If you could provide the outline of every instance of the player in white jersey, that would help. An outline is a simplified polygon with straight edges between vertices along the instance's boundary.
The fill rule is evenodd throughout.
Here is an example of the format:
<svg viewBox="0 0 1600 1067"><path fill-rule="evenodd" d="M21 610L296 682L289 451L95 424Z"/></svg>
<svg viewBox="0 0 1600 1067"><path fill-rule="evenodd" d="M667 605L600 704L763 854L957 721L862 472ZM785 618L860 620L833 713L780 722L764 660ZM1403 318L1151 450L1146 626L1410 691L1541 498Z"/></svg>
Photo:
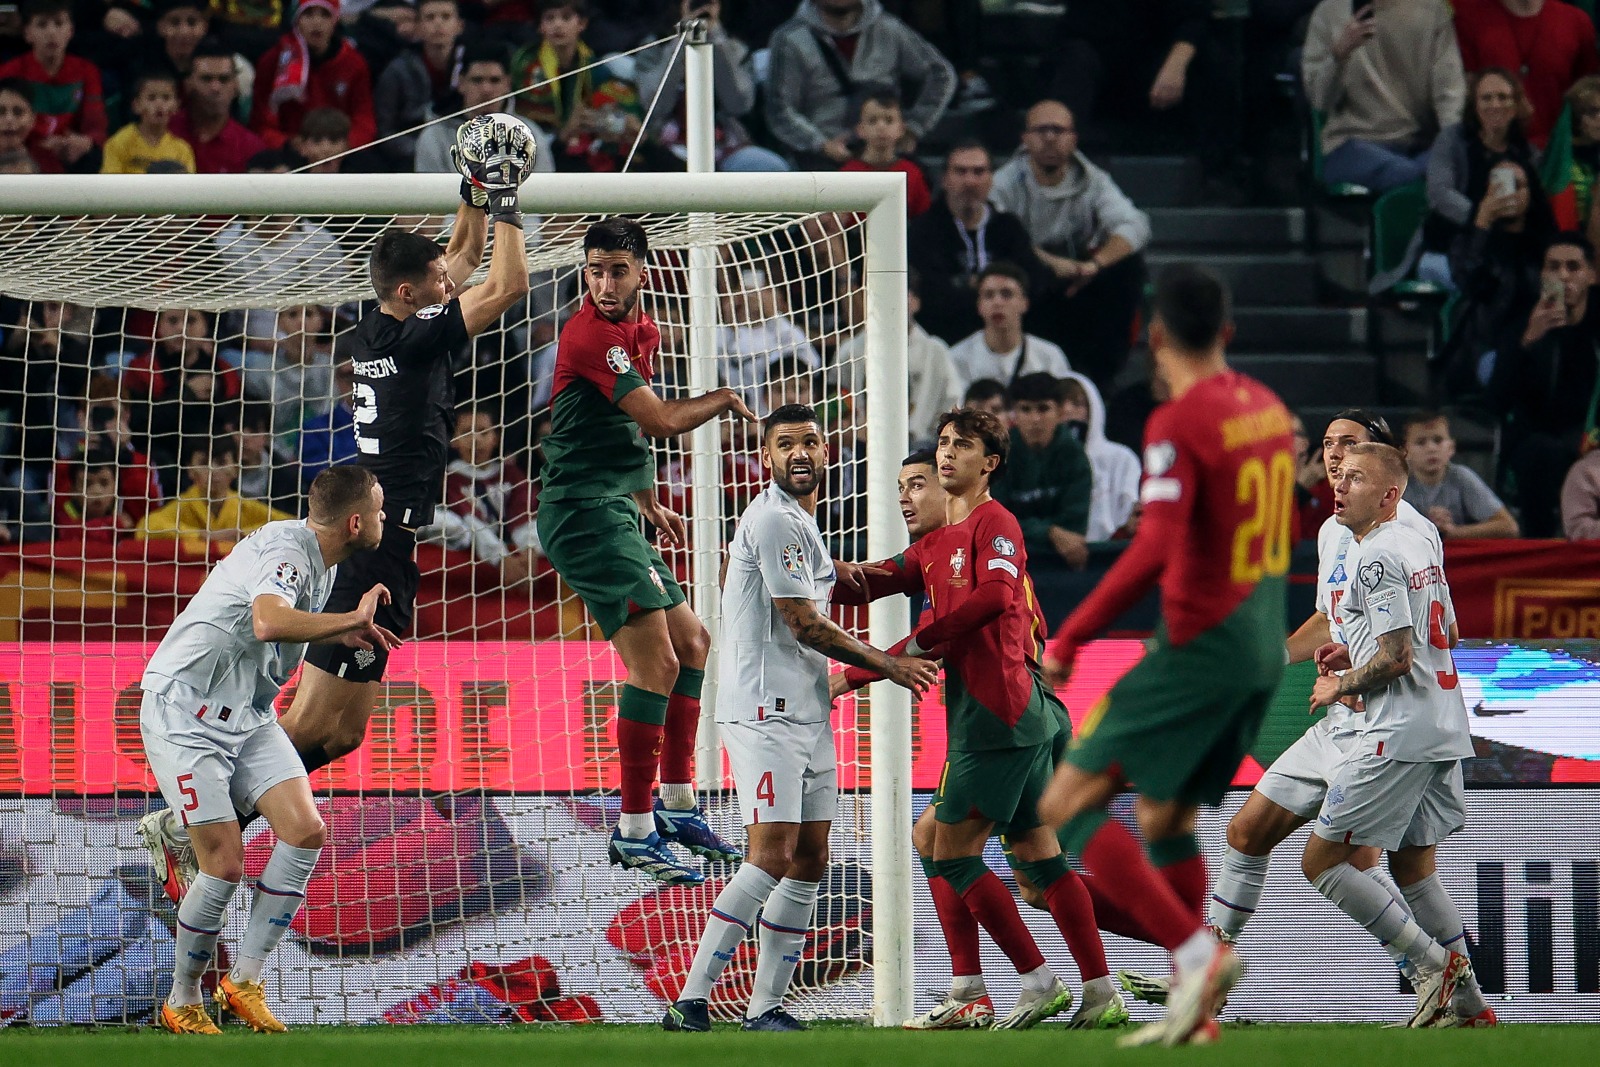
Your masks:
<svg viewBox="0 0 1600 1067"><path fill-rule="evenodd" d="M372 473L363 467L341 464L319 474L309 489L310 519L269 523L242 541L212 572L164 637L143 673L140 724L146 761L166 801L188 829L200 871L179 906L174 983L159 1016L162 1027L177 1033L220 1033L204 1006L200 985L244 870L240 815L259 810L278 840L259 879L236 965L218 984L216 1002L259 1032L285 1030L267 1006L261 977L264 963L298 911L326 835L302 763L276 715L273 703L312 642L338 642L354 647L398 647L398 638L372 620L389 593L381 584L373 587L350 613L319 614L333 586L336 566L357 551L377 546L383 534L383 492Z"/></svg>
<svg viewBox="0 0 1600 1067"><path fill-rule="evenodd" d="M1456 988L1471 974L1467 957L1440 944L1425 927L1462 931L1462 919L1435 874L1435 846L1465 825L1465 809L1460 761L1474 753L1451 651L1442 555L1437 544L1394 520L1408 477L1403 453L1389 445L1361 444L1348 448L1335 491L1335 516L1354 538L1345 562L1353 577L1340 607L1347 645L1319 651L1321 672L1310 699L1312 711L1355 696L1365 705L1355 716L1356 732L1331 780L1303 857L1302 870L1315 887L1382 942L1403 950L1421 974L1412 1026L1428 1026L1448 1012ZM1417 913L1416 917L1360 869L1372 848L1388 852L1393 873ZM1423 904L1439 914L1422 924ZM1427 885L1425 899L1412 893Z"/></svg>
<svg viewBox="0 0 1600 1067"><path fill-rule="evenodd" d="M769 415L763 427L762 464L772 472L772 482L748 507L729 546L724 583L716 713L749 839L745 860L714 902L685 986L663 1020L666 1030L709 1031L709 998L714 983L760 916L756 985L743 1025L745 1030L797 1030L806 1028L780 1006L809 931L818 887L828 863L828 836L837 805L837 778L829 686L829 658L872 669L919 695L937 682L938 666L929 660L889 654L862 643L832 622L827 614L837 570L815 522L816 499L828 453L815 411L802 405L784 405Z"/></svg>

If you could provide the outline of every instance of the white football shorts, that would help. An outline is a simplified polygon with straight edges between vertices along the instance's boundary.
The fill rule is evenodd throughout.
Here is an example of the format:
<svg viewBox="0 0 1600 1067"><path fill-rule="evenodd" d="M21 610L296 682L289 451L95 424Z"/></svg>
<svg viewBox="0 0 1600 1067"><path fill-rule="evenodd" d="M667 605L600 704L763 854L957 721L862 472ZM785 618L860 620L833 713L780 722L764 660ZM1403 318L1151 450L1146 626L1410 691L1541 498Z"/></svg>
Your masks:
<svg viewBox="0 0 1600 1067"><path fill-rule="evenodd" d="M718 726L731 767L744 824L769 823L831 822L836 816L838 796L837 761L831 721L796 722L778 717L753 721L721 722Z"/></svg>
<svg viewBox="0 0 1600 1067"><path fill-rule="evenodd" d="M1389 852L1404 847L1438 844L1466 825L1463 780L1460 760L1425 763L1406 763L1370 752L1352 753L1336 772L1314 826L1315 833L1328 840L1377 847Z"/></svg>
<svg viewBox="0 0 1600 1067"><path fill-rule="evenodd" d="M256 803L265 792L284 781L306 777L305 768L283 728L275 720L245 731L230 730L208 722L193 709L181 707L161 694L145 691L139 717L146 760L165 800L186 826L234 820L255 810Z"/></svg>
<svg viewBox="0 0 1600 1067"><path fill-rule="evenodd" d="M1325 718L1312 726L1273 762L1256 785L1255 790L1277 805L1305 819L1315 818L1322 805L1330 782L1347 756L1348 749L1359 735L1354 731L1332 728Z"/></svg>

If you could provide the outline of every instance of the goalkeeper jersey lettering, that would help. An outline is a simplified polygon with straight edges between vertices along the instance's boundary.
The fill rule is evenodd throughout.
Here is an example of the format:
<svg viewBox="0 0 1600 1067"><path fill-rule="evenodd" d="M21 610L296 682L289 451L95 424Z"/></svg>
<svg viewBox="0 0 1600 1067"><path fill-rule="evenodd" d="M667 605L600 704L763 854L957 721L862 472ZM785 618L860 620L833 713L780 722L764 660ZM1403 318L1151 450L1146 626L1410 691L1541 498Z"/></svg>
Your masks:
<svg viewBox="0 0 1600 1067"><path fill-rule="evenodd" d="M387 519L409 529L428 523L441 496L445 470L449 460L455 402L453 375L455 356L470 342L459 301L425 307L403 321L378 310L364 317L355 330L353 409L357 449L356 462L371 469L384 487Z"/></svg>
<svg viewBox="0 0 1600 1067"><path fill-rule="evenodd" d="M559 339L552 391L551 430L541 443L545 459L540 498L541 504L556 500L620 497L654 487L655 469L651 448L636 422L616 405L629 392L648 385L660 347L660 334L654 322L642 312L636 322L613 322L603 317L587 295L580 308L563 329Z"/></svg>

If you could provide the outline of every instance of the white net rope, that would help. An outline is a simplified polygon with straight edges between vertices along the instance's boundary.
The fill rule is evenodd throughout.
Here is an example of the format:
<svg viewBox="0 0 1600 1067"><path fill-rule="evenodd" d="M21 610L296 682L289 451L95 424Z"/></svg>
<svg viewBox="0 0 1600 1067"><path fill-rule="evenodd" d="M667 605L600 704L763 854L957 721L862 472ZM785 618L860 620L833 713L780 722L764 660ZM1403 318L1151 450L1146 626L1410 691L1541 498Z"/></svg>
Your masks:
<svg viewBox="0 0 1600 1067"><path fill-rule="evenodd" d="M141 759L138 683L145 659L218 558L260 521L303 514L303 490L320 467L354 455L347 336L371 302L364 261L374 239L392 225L437 235L447 220L423 217L0 217L0 516L11 543L0 544L0 1025L144 1021L169 983L175 914L154 884L134 823L160 801ZM618 778L612 729L620 666L530 536L557 333L577 305L579 245L588 216L529 217L533 293L457 361L458 434L445 503L417 551L423 574L411 640L395 658L363 747L313 778L331 833L306 906L268 969L268 994L287 1022L643 1021L656 1018L685 975L708 907L732 869L710 866L704 887L659 890L604 861ZM640 216L653 242L644 307L662 327L656 390L685 396L689 380L689 248L713 250L717 293L717 379L741 390L758 414L791 400L818 405L834 456L819 521L841 557L864 556L863 221L851 215L721 214ZM799 1015L862 1016L870 1009L871 848L868 836L866 719L845 701L838 738L843 797L815 928L797 978ZM712 566L743 507L764 484L753 434L724 421ZM693 510L687 438L656 443L662 495L678 511ZM720 1013L741 1010L753 977L754 941L743 946L716 994ZM708 793L710 819L727 838L743 841L733 804ZM259 872L272 840L263 823L247 831L247 873ZM222 940L231 953L243 928L249 893L239 893ZM699 768L701 787L727 784L719 767ZM689 552L667 554L688 584Z"/></svg>

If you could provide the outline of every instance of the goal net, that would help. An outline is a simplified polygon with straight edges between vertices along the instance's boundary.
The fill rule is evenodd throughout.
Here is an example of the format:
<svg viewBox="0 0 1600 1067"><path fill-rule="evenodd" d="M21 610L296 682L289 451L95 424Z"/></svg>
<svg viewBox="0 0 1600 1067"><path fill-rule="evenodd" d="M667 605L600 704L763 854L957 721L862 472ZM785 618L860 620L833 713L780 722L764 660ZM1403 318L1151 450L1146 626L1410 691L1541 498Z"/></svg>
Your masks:
<svg viewBox="0 0 1600 1067"><path fill-rule="evenodd" d="M643 307L662 327L656 389L669 398L728 383L759 413L791 400L817 406L833 453L818 519L840 558L887 554L904 542L893 478L905 445L903 208L898 183L875 175L537 176L524 191L533 293L456 362L457 427L445 505L419 539L421 583L411 639L395 656L363 746L312 778L331 834L302 911L268 969L268 994L288 1023L647 1021L658 1017L685 977L708 907L732 869L707 865L704 886L663 888L606 865L605 843L617 810L613 720L621 666L540 553L532 524L557 333L578 304L581 233L601 213L627 212L642 221L653 243ZM154 881L134 824L161 801L143 761L137 717L143 663L218 557L262 521L304 514L304 490L319 469L354 456L353 424L369 416L350 384L348 335L371 303L365 258L376 236L392 225L439 236L453 211L455 177L422 174L381 182L358 176L0 180L0 662L0 1025L146 1021L170 982L175 914ZM895 1022L909 1005L911 719L906 699L883 688L835 709L842 798L816 920L795 982L799 1015L868 1016ZM765 483L754 433L726 419L692 437L655 442L661 495L691 521L691 544L667 555L716 634L716 568L736 517ZM721 752L704 732L698 782L713 825L730 840L742 840ZM742 945L716 995L721 1014L741 1010L753 979L754 941ZM884 645L904 633L904 603L841 618ZM247 874L263 867L272 837L263 823L246 830ZM239 893L221 943L232 952L249 906Z"/></svg>

